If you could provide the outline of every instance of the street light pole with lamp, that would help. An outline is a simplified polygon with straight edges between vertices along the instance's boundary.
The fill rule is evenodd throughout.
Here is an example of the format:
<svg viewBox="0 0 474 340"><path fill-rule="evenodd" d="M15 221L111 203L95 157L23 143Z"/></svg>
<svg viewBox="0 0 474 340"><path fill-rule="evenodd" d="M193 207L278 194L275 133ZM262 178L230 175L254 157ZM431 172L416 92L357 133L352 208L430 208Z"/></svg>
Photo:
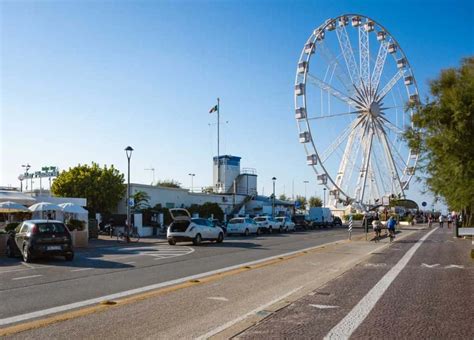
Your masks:
<svg viewBox="0 0 474 340"><path fill-rule="evenodd" d="M272 218L275 218L275 185L276 177L272 177L273 184L273 188L272 205Z"/></svg>
<svg viewBox="0 0 474 340"><path fill-rule="evenodd" d="M194 173L190 173L188 174L191 178L191 190L189 191L193 192L193 179L195 175Z"/></svg>
<svg viewBox="0 0 474 340"><path fill-rule="evenodd" d="M307 199L307 184L310 182L306 180L304 181L303 182L305 186L305 197L306 205L308 204ZM306 209L306 206L305 207Z"/></svg>
<svg viewBox="0 0 474 340"><path fill-rule="evenodd" d="M323 207L327 206L326 205L326 201L325 198L326 196L326 192L327 188L325 186L323 189Z"/></svg>
<svg viewBox="0 0 474 340"><path fill-rule="evenodd" d="M131 146L127 146L125 149L128 162L128 169L127 190L127 223L126 242L129 243L130 241L130 231L131 222L130 201L131 192L130 183L130 161L132 153L134 150Z"/></svg>

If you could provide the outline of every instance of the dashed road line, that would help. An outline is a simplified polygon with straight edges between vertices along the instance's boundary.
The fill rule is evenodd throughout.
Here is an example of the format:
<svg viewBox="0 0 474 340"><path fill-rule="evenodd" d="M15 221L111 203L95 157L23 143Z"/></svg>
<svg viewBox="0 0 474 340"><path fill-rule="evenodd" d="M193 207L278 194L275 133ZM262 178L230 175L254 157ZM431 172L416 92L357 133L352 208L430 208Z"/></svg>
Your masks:
<svg viewBox="0 0 474 340"><path fill-rule="evenodd" d="M22 277L12 278L12 280L20 280L32 278L44 276L39 274L38 275L34 275L26 276Z"/></svg>
<svg viewBox="0 0 474 340"><path fill-rule="evenodd" d="M95 268L79 268L81 269L76 269L70 271L72 272L77 272L91 270Z"/></svg>

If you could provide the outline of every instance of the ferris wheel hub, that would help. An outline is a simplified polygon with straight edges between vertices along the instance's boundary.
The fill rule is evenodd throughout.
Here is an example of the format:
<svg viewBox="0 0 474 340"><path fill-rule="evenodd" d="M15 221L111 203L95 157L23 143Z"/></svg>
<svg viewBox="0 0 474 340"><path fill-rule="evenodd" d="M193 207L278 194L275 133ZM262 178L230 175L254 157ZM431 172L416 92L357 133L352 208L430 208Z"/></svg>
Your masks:
<svg viewBox="0 0 474 340"><path fill-rule="evenodd" d="M379 116L381 112L381 109L380 104L374 101L374 102L371 103L368 112L375 118Z"/></svg>

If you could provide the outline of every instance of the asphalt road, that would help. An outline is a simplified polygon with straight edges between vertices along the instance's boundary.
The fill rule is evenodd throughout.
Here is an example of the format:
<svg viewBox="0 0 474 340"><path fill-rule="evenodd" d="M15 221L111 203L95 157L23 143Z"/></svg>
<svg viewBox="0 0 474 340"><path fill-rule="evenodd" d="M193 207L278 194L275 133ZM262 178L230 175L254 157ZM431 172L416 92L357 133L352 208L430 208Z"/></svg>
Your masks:
<svg viewBox="0 0 474 340"><path fill-rule="evenodd" d="M474 339L474 265L469 256L471 244L468 240L454 239L452 230L445 228L436 230L409 256L420 239L427 235L428 231L418 232L405 239L396 242L382 251L374 253L368 260L361 263L343 275L270 316L258 324L241 333L237 338L246 339L310 338L315 339L329 338L376 339Z"/></svg>
<svg viewBox="0 0 474 340"><path fill-rule="evenodd" d="M233 237L225 240L223 244L208 243L197 247L184 243L174 247L163 244L152 244L122 247L111 247L92 249L77 252L74 262L67 262L62 259L43 260L32 264L26 264L17 259L0 258L0 322L17 316L120 292L169 281L197 274L244 263L347 238L347 231L343 228L326 230L267 235L256 237ZM10 325L9 321L0 326Z"/></svg>

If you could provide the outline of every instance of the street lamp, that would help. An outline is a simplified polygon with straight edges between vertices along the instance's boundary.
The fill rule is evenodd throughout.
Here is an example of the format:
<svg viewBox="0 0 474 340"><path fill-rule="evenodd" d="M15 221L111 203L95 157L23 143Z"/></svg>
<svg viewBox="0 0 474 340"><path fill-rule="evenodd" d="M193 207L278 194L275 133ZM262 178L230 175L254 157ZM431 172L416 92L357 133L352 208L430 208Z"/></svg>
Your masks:
<svg viewBox="0 0 474 340"><path fill-rule="evenodd" d="M22 165L23 168L25 168L25 172L26 176L25 175L26 181L26 190L28 190L28 172L31 167L28 162L26 165ZM32 176L31 178L31 184L32 182ZM32 188L32 183L31 186Z"/></svg>
<svg viewBox="0 0 474 340"><path fill-rule="evenodd" d="M307 204L307 184L310 182L306 180L302 182L305 184L305 200Z"/></svg>
<svg viewBox="0 0 474 340"><path fill-rule="evenodd" d="M193 179L195 175L194 173L190 173L188 174L191 178L191 192L193 192Z"/></svg>
<svg viewBox="0 0 474 340"><path fill-rule="evenodd" d="M275 185L276 177L272 177L273 185L273 191L272 208L272 218L276 217L275 216Z"/></svg>
<svg viewBox="0 0 474 340"><path fill-rule="evenodd" d="M326 203L325 199L326 195L326 190L327 190L325 186L323 189L323 207L325 207Z"/></svg>
<svg viewBox="0 0 474 340"><path fill-rule="evenodd" d="M127 146L125 149L128 162L128 170L127 191L127 235L126 239L127 243L130 242L130 237L129 239L130 233L131 220L130 211L130 198L131 194L130 189L130 161L132 153L134 150L131 146Z"/></svg>

